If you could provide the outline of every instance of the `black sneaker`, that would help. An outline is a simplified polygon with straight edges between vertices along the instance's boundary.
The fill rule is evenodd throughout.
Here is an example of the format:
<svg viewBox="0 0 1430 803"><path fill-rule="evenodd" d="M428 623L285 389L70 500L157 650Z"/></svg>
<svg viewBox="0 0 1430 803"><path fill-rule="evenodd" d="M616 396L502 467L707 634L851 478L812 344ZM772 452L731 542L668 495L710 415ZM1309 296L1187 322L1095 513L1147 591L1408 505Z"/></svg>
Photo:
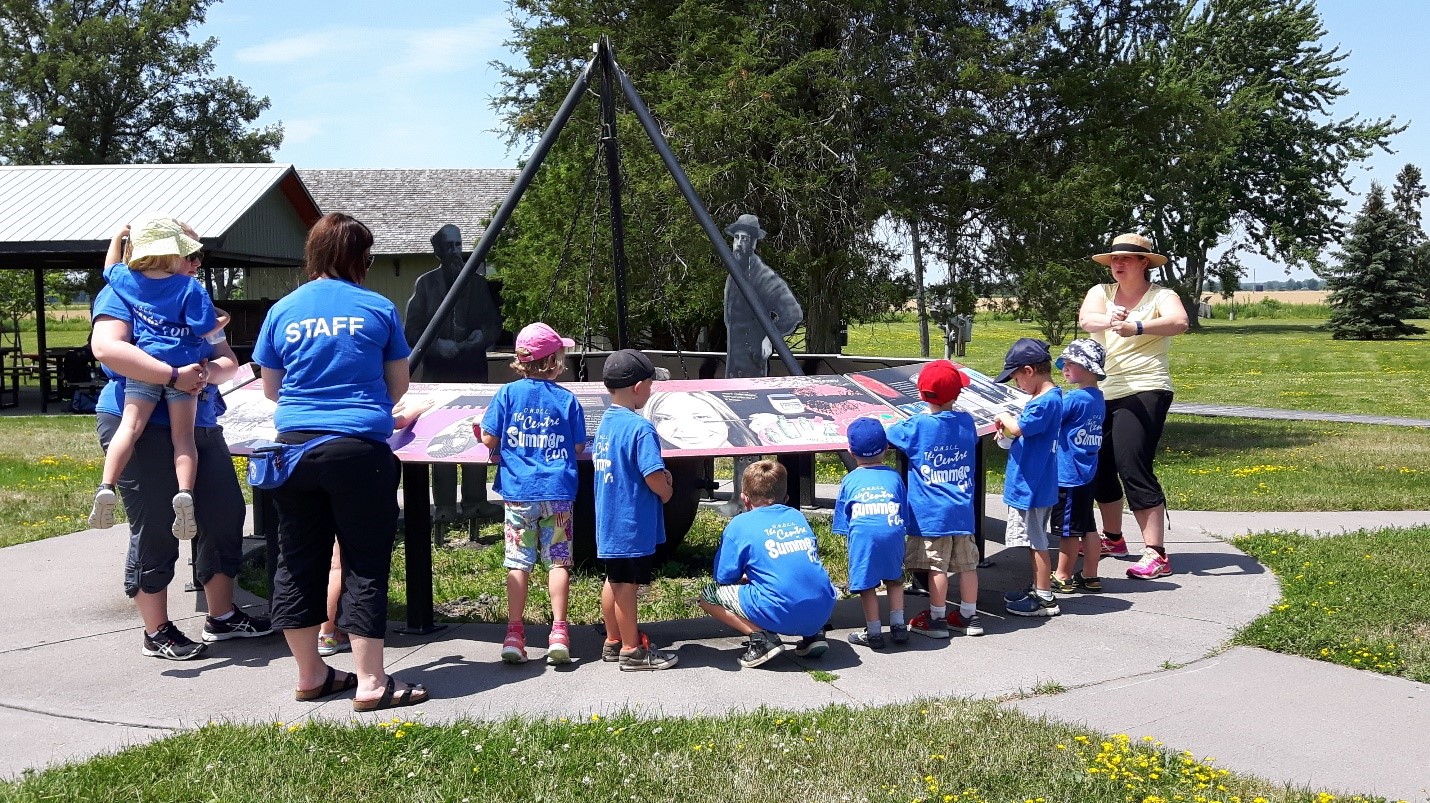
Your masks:
<svg viewBox="0 0 1430 803"><path fill-rule="evenodd" d="M207 617L202 634L202 641L211 643L236 638L251 638L269 635L273 630L270 619L261 617L251 617L235 606L232 614L227 620L218 620L212 617Z"/></svg>
<svg viewBox="0 0 1430 803"><path fill-rule="evenodd" d="M801 657L805 657L813 659L821 657L828 649L828 644L822 633L801 638L794 649L795 655Z"/></svg>
<svg viewBox="0 0 1430 803"><path fill-rule="evenodd" d="M784 650L785 646L778 635L764 631L755 631L749 635L748 647L743 655L739 657L738 662L742 667L751 668L762 665L775 657Z"/></svg>
<svg viewBox="0 0 1430 803"><path fill-rule="evenodd" d="M190 660L198 657L204 652L206 645L189 640L172 622L166 622L154 636L144 634L142 655L179 661Z"/></svg>
<svg viewBox="0 0 1430 803"><path fill-rule="evenodd" d="M1099 577L1085 577L1080 571L1074 574L1073 579L1078 585L1080 591L1090 593L1099 593L1104 590Z"/></svg>
<svg viewBox="0 0 1430 803"><path fill-rule="evenodd" d="M1066 580L1060 579L1054 573L1051 577L1051 590L1056 593L1069 594L1078 592L1080 589L1076 575Z"/></svg>
<svg viewBox="0 0 1430 803"><path fill-rule="evenodd" d="M890 633L889 637L893 644L898 645L903 645L907 643L909 639L907 626L901 624L892 624L890 627Z"/></svg>

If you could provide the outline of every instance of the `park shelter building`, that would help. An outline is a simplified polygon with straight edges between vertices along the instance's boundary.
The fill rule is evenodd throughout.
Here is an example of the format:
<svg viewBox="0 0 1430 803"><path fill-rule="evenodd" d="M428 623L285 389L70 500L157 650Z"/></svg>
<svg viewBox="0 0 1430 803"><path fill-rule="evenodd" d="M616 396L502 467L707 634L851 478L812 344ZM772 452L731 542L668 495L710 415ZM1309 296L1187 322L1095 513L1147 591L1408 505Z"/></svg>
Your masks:
<svg viewBox="0 0 1430 803"><path fill-rule="evenodd" d="M470 252L485 232L488 222L512 188L520 172L515 169L301 169L297 172L323 212L346 212L369 226L374 234L374 261L364 285L390 299L404 315L417 277L439 265L430 239L444 224L454 224L461 229L464 252ZM295 288L300 279L296 272L286 276L280 271L261 271L254 274L246 290L249 298L278 298Z"/></svg>

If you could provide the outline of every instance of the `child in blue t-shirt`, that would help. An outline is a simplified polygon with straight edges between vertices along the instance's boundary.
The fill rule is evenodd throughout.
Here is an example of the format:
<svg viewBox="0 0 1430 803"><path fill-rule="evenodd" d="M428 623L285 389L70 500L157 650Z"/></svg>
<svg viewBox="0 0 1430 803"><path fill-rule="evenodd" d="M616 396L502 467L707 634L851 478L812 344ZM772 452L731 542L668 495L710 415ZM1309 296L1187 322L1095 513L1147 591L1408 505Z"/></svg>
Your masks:
<svg viewBox="0 0 1430 803"><path fill-rule="evenodd" d="M883 424L872 418L858 418L847 429L849 451L858 466L842 480L834 511L832 531L848 538L849 590L859 594L866 625L863 630L850 634L850 643L881 649L885 646L879 613L878 590L882 584L888 597L890 616L890 639L896 644L906 644L909 635L904 620L903 561L910 513L903 481L896 470L882 463L888 444Z"/></svg>
<svg viewBox="0 0 1430 803"><path fill-rule="evenodd" d="M654 648L638 627L637 592L639 585L652 582L657 547L666 540L662 505L673 495L672 477L664 464L655 426L638 413L651 396L655 368L647 356L637 350L625 349L610 354L603 367L603 382L610 393L611 405L603 414L592 447L594 478L597 554L607 571L601 602L607 633L602 652L602 661L617 662L621 671L663 670L677 665L677 656Z"/></svg>
<svg viewBox="0 0 1430 803"><path fill-rule="evenodd" d="M1076 339L1069 344L1054 363L1073 388L1064 392L1058 443L1058 500L1052 512L1052 530L1059 536L1059 556L1050 587L1055 593L1100 592L1102 587L1098 574L1100 546L1094 512L1093 481L1101 448L1105 401L1097 383L1104 378L1105 349L1092 339ZM1082 569L1075 571L1080 545L1083 553Z"/></svg>
<svg viewBox="0 0 1430 803"><path fill-rule="evenodd" d="M784 467L774 460L762 460L749 465L741 476L741 503L746 511L734 517L724 529L713 572L713 581L703 589L698 605L718 621L748 636L747 650L737 659L741 667L750 668L765 664L786 648L778 633L801 635L796 653L812 658L821 656L827 647L822 635L835 603L835 591L818 555L817 540L802 513L786 505L788 479Z"/></svg>
<svg viewBox="0 0 1430 803"><path fill-rule="evenodd" d="M131 226L123 226L112 238L105 260L104 276L116 294L132 312L132 341L140 350L172 367L168 386L129 379L125 384L122 420L106 452L101 481L93 500L88 524L97 530L112 527L117 497L114 488L132 456L135 445L159 401L166 401L178 489L172 500L174 536L185 541L197 533L193 494L197 473L197 449L194 438L197 397L174 389L181 368L199 362L207 352L206 342L221 342L228 316L217 310L193 274L203 259L202 244L179 222L167 216L147 215Z"/></svg>
<svg viewBox="0 0 1430 803"><path fill-rule="evenodd" d="M585 449L586 427L584 413L574 394L553 382L565 369L565 356L575 341L561 337L548 324L537 322L524 327L515 340L516 357L510 367L522 378L499 388L481 420L481 438L497 470L494 488L505 500L505 553L503 565L507 569L508 627L500 657L513 665L527 660L523 618L531 571L540 559L549 565L548 583L553 616L546 661L552 665L571 663L569 627L566 620L570 586L572 509L577 492L577 455Z"/></svg>
<svg viewBox="0 0 1430 803"><path fill-rule="evenodd" d="M1029 547L1033 566L1033 582L1030 590L1005 593L1005 607L1009 613L1021 616L1057 616L1061 612L1051 588L1051 565L1048 551L1049 521L1058 496L1058 480L1056 450L1062 411L1061 391L1051 379L1052 363L1047 342L1031 338L1020 338L1007 352L1003 370L995 380L1000 383L1012 378L1020 389L1032 396L1018 417L1003 412L996 417L999 434L1011 441L1004 483L1004 498L1008 511L1005 547Z"/></svg>
<svg viewBox="0 0 1430 803"><path fill-rule="evenodd" d="M973 637L984 633L977 611L979 550L974 542L974 512L976 428L971 414L953 408L963 388L968 386L968 377L947 359L925 363L915 382L928 410L895 424L887 430L888 443L905 454L908 460L908 502L911 513L904 563L906 570L928 572L929 609L910 620L908 629L931 638L948 639L952 630ZM955 611L947 611L948 573L958 574L959 603Z"/></svg>

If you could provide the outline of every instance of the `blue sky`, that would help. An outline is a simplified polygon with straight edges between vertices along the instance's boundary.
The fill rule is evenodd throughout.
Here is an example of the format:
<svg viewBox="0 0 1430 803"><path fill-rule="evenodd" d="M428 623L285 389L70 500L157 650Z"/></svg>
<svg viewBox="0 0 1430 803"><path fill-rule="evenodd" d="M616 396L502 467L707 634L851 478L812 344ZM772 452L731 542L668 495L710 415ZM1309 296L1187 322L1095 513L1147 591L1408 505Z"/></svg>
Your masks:
<svg viewBox="0 0 1430 803"><path fill-rule="evenodd" d="M322 3L311 0L230 0L212 6L200 34L217 37L216 72L233 76L273 103L260 122L283 122L287 134L276 160L311 168L513 167L523 154L508 151L491 104L501 78L490 62L516 60L503 43L511 36L505 3L497 0L417 0L403 4L374 0ZM1390 117L1413 125L1392 142L1395 154L1378 153L1348 176L1359 193L1374 179L1388 185L1402 165L1412 161L1430 173L1430 95L1417 83L1430 73L1422 36L1430 29L1430 3L1423 0L1322 0L1318 4L1328 34L1323 41L1347 54L1341 84L1349 92L1332 108L1335 116ZM1264 267L1260 279L1273 278Z"/></svg>

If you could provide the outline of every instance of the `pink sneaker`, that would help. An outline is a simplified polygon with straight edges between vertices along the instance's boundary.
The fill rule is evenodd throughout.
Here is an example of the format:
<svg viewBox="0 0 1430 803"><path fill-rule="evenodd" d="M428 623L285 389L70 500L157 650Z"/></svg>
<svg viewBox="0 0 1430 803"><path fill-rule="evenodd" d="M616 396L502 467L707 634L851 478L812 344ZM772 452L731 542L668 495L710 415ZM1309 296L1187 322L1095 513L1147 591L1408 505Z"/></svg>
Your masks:
<svg viewBox="0 0 1430 803"><path fill-rule="evenodd" d="M501 652L501 660L512 665L527 662L526 647L523 624L508 624L507 632Z"/></svg>
<svg viewBox="0 0 1430 803"><path fill-rule="evenodd" d="M1100 535L1100 556L1124 556L1128 555L1128 549L1125 539L1110 539L1104 535ZM1079 557L1084 554L1084 547L1079 543L1078 552Z"/></svg>
<svg viewBox="0 0 1430 803"><path fill-rule="evenodd" d="M1148 546L1143 552L1141 559L1133 566L1126 570L1127 577L1135 579L1152 579L1172 575L1168 557L1159 554Z"/></svg>
<svg viewBox="0 0 1430 803"><path fill-rule="evenodd" d="M572 662L570 647L569 628L567 622L554 622L550 634L546 660L548 664L554 665L561 664L568 664Z"/></svg>

